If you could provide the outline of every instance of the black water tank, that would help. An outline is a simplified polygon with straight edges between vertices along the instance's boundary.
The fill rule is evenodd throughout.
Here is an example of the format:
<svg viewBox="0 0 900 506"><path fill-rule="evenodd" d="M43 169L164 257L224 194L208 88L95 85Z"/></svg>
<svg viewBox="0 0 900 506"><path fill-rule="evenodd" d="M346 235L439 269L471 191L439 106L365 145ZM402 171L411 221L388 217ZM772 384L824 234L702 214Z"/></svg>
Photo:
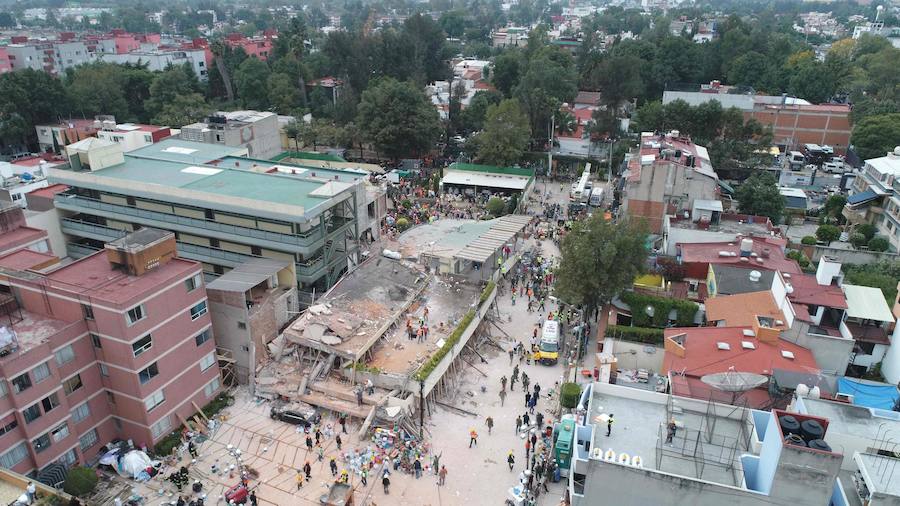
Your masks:
<svg viewBox="0 0 900 506"><path fill-rule="evenodd" d="M812 419L803 421L800 425L800 433L804 440L808 442L812 440L821 440L824 436L824 429L818 421Z"/></svg>
<svg viewBox="0 0 900 506"><path fill-rule="evenodd" d="M801 435L800 424L796 418L790 415L784 415L779 418L779 421L783 434L794 434Z"/></svg>
<svg viewBox="0 0 900 506"><path fill-rule="evenodd" d="M682 153L683 152L679 149L676 149L674 153L674 156L676 159L681 157Z"/></svg>
<svg viewBox="0 0 900 506"><path fill-rule="evenodd" d="M828 452L832 451L830 446L824 440L820 439L816 439L808 441L808 447L812 449Z"/></svg>
<svg viewBox="0 0 900 506"><path fill-rule="evenodd" d="M806 447L807 443L802 439L802 437L796 434L787 434L784 440L785 444L790 444L790 445Z"/></svg>

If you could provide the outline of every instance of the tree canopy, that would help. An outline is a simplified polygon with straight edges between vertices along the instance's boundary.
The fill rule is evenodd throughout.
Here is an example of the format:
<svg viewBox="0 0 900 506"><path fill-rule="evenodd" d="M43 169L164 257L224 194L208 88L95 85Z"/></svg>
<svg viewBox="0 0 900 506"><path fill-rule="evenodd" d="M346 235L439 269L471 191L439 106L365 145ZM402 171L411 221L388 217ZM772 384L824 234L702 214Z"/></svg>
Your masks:
<svg viewBox="0 0 900 506"><path fill-rule="evenodd" d="M739 204L739 209L741 213L757 216L766 216L775 224L779 223L784 212L785 198L781 195L774 176L765 171L757 171L742 183L736 190L735 197Z"/></svg>
<svg viewBox="0 0 900 506"><path fill-rule="evenodd" d="M492 105L488 107L484 124L484 129L475 139L477 146L479 160L490 165L509 166L519 162L530 137L530 131L528 119L518 102L513 99L506 99L496 105Z"/></svg>
<svg viewBox="0 0 900 506"><path fill-rule="evenodd" d="M636 276L646 271L647 247L646 243L647 233L640 224L624 222L613 223L605 220L602 213L595 213L591 218L575 222L570 233L565 236L561 246L562 256L556 278L555 287L556 295L567 303L585 306L589 311L612 300L618 293L632 285Z"/></svg>
<svg viewBox="0 0 900 506"><path fill-rule="evenodd" d="M418 156L430 149L440 134L441 127L437 112L416 84L412 82L401 82L391 78L382 78L372 83L363 93L358 110L357 124L361 125L364 135L389 157L396 159L404 157Z"/></svg>
<svg viewBox="0 0 900 506"><path fill-rule="evenodd" d="M892 113L868 117L856 124L853 130L852 142L857 152L862 159L869 159L883 156L900 144L900 113Z"/></svg>

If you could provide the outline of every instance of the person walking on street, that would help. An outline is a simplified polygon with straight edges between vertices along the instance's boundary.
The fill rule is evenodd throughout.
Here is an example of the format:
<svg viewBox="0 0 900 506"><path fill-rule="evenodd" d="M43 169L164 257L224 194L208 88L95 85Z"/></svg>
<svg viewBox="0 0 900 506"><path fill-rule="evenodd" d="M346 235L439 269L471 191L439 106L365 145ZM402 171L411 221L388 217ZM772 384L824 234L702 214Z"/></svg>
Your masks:
<svg viewBox="0 0 900 506"><path fill-rule="evenodd" d="M494 426L494 421L492 417L488 416L486 419L485 423L488 428L489 435L491 434L493 426Z"/></svg>
<svg viewBox="0 0 900 506"><path fill-rule="evenodd" d="M367 484L368 470L364 467L361 471L361 482L363 486L367 486Z"/></svg>
<svg viewBox="0 0 900 506"><path fill-rule="evenodd" d="M529 408L531 400L531 393L526 390L525 395L525 405L526 409Z"/></svg>
<svg viewBox="0 0 900 506"><path fill-rule="evenodd" d="M523 425L526 430L528 430L530 426L529 421L530 423L530 418L528 412L524 413L522 419Z"/></svg>
<svg viewBox="0 0 900 506"><path fill-rule="evenodd" d="M357 404L358 406L362 406L363 400L363 391L361 387L357 385L356 392L356 396Z"/></svg>
<svg viewBox="0 0 900 506"><path fill-rule="evenodd" d="M512 349L511 348L508 352L510 363L510 365L512 365L514 356L514 350Z"/></svg>
<svg viewBox="0 0 900 506"><path fill-rule="evenodd" d="M340 436L340 434L337 434L335 440L337 447L338 450L341 450L342 444L342 440Z"/></svg>
<svg viewBox="0 0 900 506"><path fill-rule="evenodd" d="M342 433L347 434L346 426L347 418L346 414L342 413L339 418L339 422L342 427Z"/></svg>
<svg viewBox="0 0 900 506"><path fill-rule="evenodd" d="M516 423L515 433L518 434L522 425L522 421L521 416L517 416L515 421Z"/></svg>
<svg viewBox="0 0 900 506"><path fill-rule="evenodd" d="M305 439L305 442L308 452L312 450L313 445L313 441L311 437L308 434Z"/></svg>
<svg viewBox="0 0 900 506"><path fill-rule="evenodd" d="M198 457L198 453L195 445L193 441L189 441L188 446L188 450L191 457L195 459Z"/></svg>
<svg viewBox="0 0 900 506"><path fill-rule="evenodd" d="M513 470L515 463L514 453L511 449L508 455L507 462L509 466L510 471L514 471Z"/></svg>
<svg viewBox="0 0 900 506"><path fill-rule="evenodd" d="M383 475L382 482L384 493L385 495L389 494L389 490L390 482L389 476L387 472L386 471Z"/></svg>
<svg viewBox="0 0 900 506"><path fill-rule="evenodd" d="M415 474L416 479L417 479L421 478L422 470L422 466L421 461L418 457L414 462L413 466Z"/></svg>
<svg viewBox="0 0 900 506"><path fill-rule="evenodd" d="M500 398L501 402L501 407L504 406L506 395L507 397L507 393L506 390L501 390L499 393Z"/></svg>
<svg viewBox="0 0 900 506"><path fill-rule="evenodd" d="M530 455L531 445L531 441L527 438L525 442L526 458L526 465Z"/></svg>
<svg viewBox="0 0 900 506"><path fill-rule="evenodd" d="M540 383L535 383L534 388L534 392L536 396L539 396L540 394L541 388L539 384Z"/></svg>
<svg viewBox="0 0 900 506"><path fill-rule="evenodd" d="M318 427L316 427L314 435L315 435L315 444L318 445L320 444L320 439L321 441L322 434Z"/></svg>
<svg viewBox="0 0 900 506"><path fill-rule="evenodd" d="M309 461L307 460L304 465L304 473L308 481L311 477L311 466Z"/></svg>
<svg viewBox="0 0 900 506"><path fill-rule="evenodd" d="M470 441L469 448L472 448L473 444L477 447L477 436L478 438L477 432L473 427L470 431Z"/></svg>
<svg viewBox="0 0 900 506"><path fill-rule="evenodd" d="M506 376L504 375L503 375L500 380L501 384L501 389L504 390L506 389L507 381L508 381Z"/></svg>
<svg viewBox="0 0 900 506"><path fill-rule="evenodd" d="M532 433L530 439L532 448L536 448L537 441L537 437L536 433Z"/></svg>
<svg viewBox="0 0 900 506"><path fill-rule="evenodd" d="M258 500L255 493L255 489L253 492L252 490L249 496L249 501L251 506L257 506L258 504Z"/></svg>
<svg viewBox="0 0 900 506"><path fill-rule="evenodd" d="M298 491L302 488L303 482L303 476L302 472L298 468L295 480L297 485L297 489Z"/></svg>
<svg viewBox="0 0 900 506"><path fill-rule="evenodd" d="M440 470L439 473L439 478L438 485L441 486L445 485L446 481L447 470L445 465L443 465Z"/></svg>
<svg viewBox="0 0 900 506"><path fill-rule="evenodd" d="M542 429L543 425L543 421L544 415L540 412L538 412L535 418L536 420L536 425L539 431Z"/></svg>
<svg viewBox="0 0 900 506"><path fill-rule="evenodd" d="M337 474L338 470L335 458L331 456L329 464L331 472L333 477L338 475Z"/></svg>
<svg viewBox="0 0 900 506"><path fill-rule="evenodd" d="M607 432L606 436L609 437L611 433L611 429L614 422L613 416L611 413L607 421Z"/></svg>
<svg viewBox="0 0 900 506"><path fill-rule="evenodd" d="M527 374L523 372L521 381L522 381L523 390L528 391L530 380Z"/></svg>

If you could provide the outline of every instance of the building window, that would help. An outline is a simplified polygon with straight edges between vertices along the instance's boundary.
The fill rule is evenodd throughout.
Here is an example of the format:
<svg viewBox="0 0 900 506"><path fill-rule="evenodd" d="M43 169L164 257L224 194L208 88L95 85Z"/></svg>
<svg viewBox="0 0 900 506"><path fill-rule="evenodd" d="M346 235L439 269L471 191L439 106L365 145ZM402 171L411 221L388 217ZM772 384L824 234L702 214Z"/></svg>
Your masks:
<svg viewBox="0 0 900 506"><path fill-rule="evenodd" d="M44 451L52 445L49 433L45 433L34 440L32 443L35 453L40 453Z"/></svg>
<svg viewBox="0 0 900 506"><path fill-rule="evenodd" d="M80 447L82 451L84 451L95 445L99 440L98 431L94 429L79 438Z"/></svg>
<svg viewBox="0 0 900 506"><path fill-rule="evenodd" d="M83 384L79 374L75 374L75 375L67 379L63 383L64 391L66 395L69 395L81 388L82 388Z"/></svg>
<svg viewBox="0 0 900 506"><path fill-rule="evenodd" d="M18 422L14 415L10 415L7 421L0 422L0 436L1 436L12 431L18 427Z"/></svg>
<svg viewBox="0 0 900 506"><path fill-rule="evenodd" d="M23 417L27 424L28 424L41 417L42 414L40 408L39 403L35 403L22 411Z"/></svg>
<svg viewBox="0 0 900 506"><path fill-rule="evenodd" d="M88 402L85 402L73 409L71 413L73 422L78 423L90 416L90 410Z"/></svg>
<svg viewBox="0 0 900 506"><path fill-rule="evenodd" d="M104 377L109 377L109 370L107 365L103 363L99 363L98 365L99 367L100 375Z"/></svg>
<svg viewBox="0 0 900 506"><path fill-rule="evenodd" d="M70 362L75 359L75 354L72 345L68 345L56 351L55 356L56 362L59 367Z"/></svg>
<svg viewBox="0 0 900 506"><path fill-rule="evenodd" d="M0 456L0 466L7 468L12 468L23 461L28 455L28 451L24 441L1 455Z"/></svg>
<svg viewBox="0 0 900 506"><path fill-rule="evenodd" d="M215 355L213 351L202 358L200 362L200 366L201 372L206 370L210 367L215 363Z"/></svg>
<svg viewBox="0 0 900 506"><path fill-rule="evenodd" d="M129 326L134 324L146 317L144 305L139 305L127 311L126 318Z"/></svg>
<svg viewBox="0 0 900 506"><path fill-rule="evenodd" d="M26 390L32 386L32 383L28 374L29 373L24 373L12 379L11 382L13 386L14 392L17 394L22 392Z"/></svg>
<svg viewBox="0 0 900 506"><path fill-rule="evenodd" d="M212 397L219 388L220 384L218 376L214 379L204 387L204 393L207 398Z"/></svg>
<svg viewBox="0 0 900 506"><path fill-rule="evenodd" d="M58 442L68 437L69 433L69 429L67 423L63 421L63 423L50 431L53 442Z"/></svg>
<svg viewBox="0 0 900 506"><path fill-rule="evenodd" d="M94 320L94 315L92 307L89 305L83 304L81 305L82 309L83 317L86 320Z"/></svg>
<svg viewBox="0 0 900 506"><path fill-rule="evenodd" d="M251 254L257 256L262 256L262 252L261 247L257 246L251 246Z"/></svg>
<svg viewBox="0 0 900 506"><path fill-rule="evenodd" d="M211 337L211 332L209 328L208 328L202 332L195 337L195 342L198 347L208 341Z"/></svg>
<svg viewBox="0 0 900 506"><path fill-rule="evenodd" d="M90 336L92 344L95 348L102 349L102 344L99 335L91 333Z"/></svg>
<svg viewBox="0 0 900 506"><path fill-rule="evenodd" d="M142 370L138 373L141 384L145 384L155 377L159 374L158 367L156 361L146 368Z"/></svg>
<svg viewBox="0 0 900 506"><path fill-rule="evenodd" d="M238 321L237 324L238 329L245 330L247 327L246 323L242 321Z"/></svg>
<svg viewBox="0 0 900 506"><path fill-rule="evenodd" d="M111 392L107 391L106 393L107 397L107 400L109 404L115 405L116 403L115 395Z"/></svg>
<svg viewBox="0 0 900 506"><path fill-rule="evenodd" d="M196 305L191 308L190 311L191 321L195 320L207 313L207 305L205 300Z"/></svg>
<svg viewBox="0 0 900 506"><path fill-rule="evenodd" d="M35 384L39 383L50 376L50 371L49 367L46 362L36 367L31 371L34 378Z"/></svg>
<svg viewBox="0 0 900 506"><path fill-rule="evenodd" d="M57 463L61 464L67 468L71 467L77 460L76 454L74 449L71 449L61 456L56 462Z"/></svg>
<svg viewBox="0 0 900 506"><path fill-rule="evenodd" d="M165 398L164 392L162 389L154 393L144 400L146 411L149 412L160 404L164 402Z"/></svg>
<svg viewBox="0 0 900 506"><path fill-rule="evenodd" d="M171 428L171 423L170 416L165 416L157 422L151 426L151 433L153 438L155 439L167 433Z"/></svg>
<svg viewBox="0 0 900 506"><path fill-rule="evenodd" d="M44 413L50 412L54 409L60 405L59 400L57 394L54 393L44 398L41 402L43 409Z"/></svg>
<svg viewBox="0 0 900 506"><path fill-rule="evenodd" d="M185 280L186 291L190 292L202 285L202 274L197 274Z"/></svg>
<svg viewBox="0 0 900 506"><path fill-rule="evenodd" d="M132 344L133 352L134 357L137 357L152 347L152 337L150 333Z"/></svg>

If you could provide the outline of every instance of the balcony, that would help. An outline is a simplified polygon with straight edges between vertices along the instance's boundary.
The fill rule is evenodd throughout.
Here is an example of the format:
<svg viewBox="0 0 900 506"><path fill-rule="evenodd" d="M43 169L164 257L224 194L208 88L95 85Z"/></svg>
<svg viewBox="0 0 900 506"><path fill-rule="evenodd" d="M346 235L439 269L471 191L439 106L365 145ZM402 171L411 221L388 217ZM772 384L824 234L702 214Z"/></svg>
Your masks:
<svg viewBox="0 0 900 506"><path fill-rule="evenodd" d="M142 225L188 233L201 236L214 236L221 239L247 244L249 238L251 243L258 246L307 254L320 247L324 238L321 230L315 227L308 231L298 234L285 234L213 221L182 216L111 203L69 193L56 195L55 202L56 207L66 210L105 217L110 219L133 222ZM333 218L347 220L328 227L330 235L339 233L351 223L353 219Z"/></svg>

